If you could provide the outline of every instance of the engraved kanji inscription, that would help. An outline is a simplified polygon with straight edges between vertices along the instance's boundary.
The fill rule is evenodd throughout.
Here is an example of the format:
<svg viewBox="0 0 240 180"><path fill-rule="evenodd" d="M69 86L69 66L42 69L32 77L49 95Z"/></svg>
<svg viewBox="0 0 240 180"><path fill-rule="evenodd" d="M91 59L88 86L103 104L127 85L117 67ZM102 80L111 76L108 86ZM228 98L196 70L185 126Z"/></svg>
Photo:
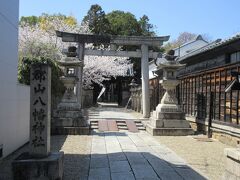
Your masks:
<svg viewBox="0 0 240 180"><path fill-rule="evenodd" d="M46 72L44 69L43 71L41 67L37 67L34 71L32 75L33 75L33 79L31 80L36 80L40 82L44 81L46 78Z"/></svg>
<svg viewBox="0 0 240 180"><path fill-rule="evenodd" d="M32 114L34 118L34 121L43 121L46 116L44 109L41 108L40 110L34 109L34 112Z"/></svg>
<svg viewBox="0 0 240 180"><path fill-rule="evenodd" d="M45 126L45 124L44 126L42 122L36 122L35 125L32 126L32 132L33 130L35 134L40 133L38 134L42 134L43 130L44 132Z"/></svg>
<svg viewBox="0 0 240 180"><path fill-rule="evenodd" d="M40 136L34 136L36 137L32 140L32 144L34 147L45 146L44 139Z"/></svg>
<svg viewBox="0 0 240 180"><path fill-rule="evenodd" d="M43 94L46 88L44 86L43 88L41 84L37 84L39 85L36 87L34 87L34 91L35 93L39 93L39 91L42 95Z"/></svg>
<svg viewBox="0 0 240 180"><path fill-rule="evenodd" d="M46 102L45 104L40 96L39 95L38 99L35 100L33 104L33 105L37 105L39 103L43 106L47 105L46 104Z"/></svg>

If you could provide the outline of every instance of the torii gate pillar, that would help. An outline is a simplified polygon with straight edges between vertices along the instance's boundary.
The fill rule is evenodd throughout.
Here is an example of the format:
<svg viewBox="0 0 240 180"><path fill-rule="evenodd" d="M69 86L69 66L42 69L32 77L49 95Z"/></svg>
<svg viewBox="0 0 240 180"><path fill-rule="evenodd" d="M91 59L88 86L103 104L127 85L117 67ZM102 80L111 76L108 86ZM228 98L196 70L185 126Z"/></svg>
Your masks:
<svg viewBox="0 0 240 180"><path fill-rule="evenodd" d="M141 59L141 67L142 85L142 98L143 118L149 118L150 116L150 105L149 88L149 66L148 61L149 55L148 50L148 46L144 44L142 44L141 47L142 56Z"/></svg>

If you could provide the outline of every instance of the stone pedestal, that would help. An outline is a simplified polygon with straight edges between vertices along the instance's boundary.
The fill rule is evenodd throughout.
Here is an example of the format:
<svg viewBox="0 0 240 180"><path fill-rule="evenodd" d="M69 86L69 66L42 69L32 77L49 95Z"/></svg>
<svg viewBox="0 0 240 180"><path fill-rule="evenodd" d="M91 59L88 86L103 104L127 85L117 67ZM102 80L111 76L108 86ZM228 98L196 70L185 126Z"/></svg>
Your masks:
<svg viewBox="0 0 240 180"><path fill-rule="evenodd" d="M191 135L194 133L190 126L189 122L185 119L185 114L177 104L177 100L176 100L174 92L170 89L167 89L161 101L161 104L158 104L156 111L153 111L152 116L151 118L150 116L150 123L147 124L146 129L149 133L155 136L159 135L168 136L178 136ZM165 84L165 89L167 83L172 82L170 81L166 81Z"/></svg>
<svg viewBox="0 0 240 180"><path fill-rule="evenodd" d="M64 154L65 153L62 152L58 153L50 153L47 157L39 159L34 158L27 153L22 154L16 159L12 162L12 166L13 176L14 180L62 180L63 178L63 166Z"/></svg>
<svg viewBox="0 0 240 180"><path fill-rule="evenodd" d="M226 157L225 170L224 174L222 179L224 180L233 179L240 179L240 149L238 148L227 148L223 150Z"/></svg>

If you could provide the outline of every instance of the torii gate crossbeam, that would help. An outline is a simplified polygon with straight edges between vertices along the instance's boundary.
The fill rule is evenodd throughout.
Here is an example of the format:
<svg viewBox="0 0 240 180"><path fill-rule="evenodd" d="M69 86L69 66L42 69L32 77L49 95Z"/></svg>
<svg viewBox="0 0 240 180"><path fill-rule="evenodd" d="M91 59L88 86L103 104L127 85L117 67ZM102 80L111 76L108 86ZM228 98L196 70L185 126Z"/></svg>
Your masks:
<svg viewBox="0 0 240 180"><path fill-rule="evenodd" d="M148 46L161 46L164 41L169 41L169 36L154 37L136 36L121 36L99 35L95 35L79 34L57 31L56 32L57 36L62 38L62 42L74 42L78 43L78 48L79 60L83 62L84 58L84 55L103 56L109 56L132 57L141 57L141 63L142 85L142 96L143 114L143 118L150 118L150 106L149 85L149 67L148 63L150 58L158 58L161 54L157 52L153 52L149 51ZM104 50L90 50L84 48L86 43L108 44L121 45L130 45L141 46L141 51L120 51L108 50L110 51ZM79 93L78 92L78 97L81 104L82 84L82 69L79 69L79 73L78 75L80 80L79 81L77 89Z"/></svg>

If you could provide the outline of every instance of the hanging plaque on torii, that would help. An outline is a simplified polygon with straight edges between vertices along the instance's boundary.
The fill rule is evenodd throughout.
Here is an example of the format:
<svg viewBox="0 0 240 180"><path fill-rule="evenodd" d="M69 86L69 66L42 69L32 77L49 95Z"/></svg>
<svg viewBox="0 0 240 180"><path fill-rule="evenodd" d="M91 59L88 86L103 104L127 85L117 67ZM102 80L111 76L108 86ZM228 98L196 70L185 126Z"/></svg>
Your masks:
<svg viewBox="0 0 240 180"><path fill-rule="evenodd" d="M99 56L105 56L128 57L134 57L141 58L141 62L142 84L142 93L143 115L144 118L148 118L150 115L150 109L149 86L149 57L154 59L162 56L161 52L157 52L149 51L149 47L160 47L164 42L169 40L169 36L152 37L140 36L118 36L106 35L84 34L80 34L56 31L57 36L62 38L62 42L74 42L78 43L78 56L80 61L84 61L84 55ZM85 49L85 43L101 44L120 45L126 45L141 46L141 51L127 51L105 50L99 50ZM77 85L77 91L78 91L77 95L80 103L81 103L82 85L82 68L79 72L79 81Z"/></svg>

